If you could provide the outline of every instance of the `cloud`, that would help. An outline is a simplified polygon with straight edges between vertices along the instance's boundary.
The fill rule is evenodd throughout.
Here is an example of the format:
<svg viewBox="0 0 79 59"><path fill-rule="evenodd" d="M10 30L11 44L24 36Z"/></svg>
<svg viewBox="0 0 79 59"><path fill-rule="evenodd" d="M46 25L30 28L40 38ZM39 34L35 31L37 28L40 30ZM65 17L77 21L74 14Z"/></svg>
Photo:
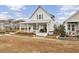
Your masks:
<svg viewBox="0 0 79 59"><path fill-rule="evenodd" d="M13 11L15 16L18 18L23 16L23 13L21 11L27 8L23 5L7 5L5 6L9 8L9 10Z"/></svg>
<svg viewBox="0 0 79 59"><path fill-rule="evenodd" d="M19 19L29 19L26 17L27 18L19 17L21 18L16 18Z"/></svg>
<svg viewBox="0 0 79 59"><path fill-rule="evenodd" d="M72 5L66 5L64 6L59 6L59 10L57 14L56 13L57 16L57 20L58 18L59 22L62 22L66 20L68 18L79 10L79 6L75 5L76 6ZM62 20L63 21L61 21L61 20Z"/></svg>
<svg viewBox="0 0 79 59"><path fill-rule="evenodd" d="M73 10L78 6L68 5L70 6L66 5L65 6L61 6L60 10L62 11L66 11Z"/></svg>
<svg viewBox="0 0 79 59"><path fill-rule="evenodd" d="M3 14L8 14L8 12L0 12Z"/></svg>
<svg viewBox="0 0 79 59"><path fill-rule="evenodd" d="M5 20L11 18L12 18L12 17L8 15L0 14L0 20Z"/></svg>
<svg viewBox="0 0 79 59"><path fill-rule="evenodd" d="M18 12L16 12L16 16L19 17L23 16L22 15L22 13Z"/></svg>
<svg viewBox="0 0 79 59"><path fill-rule="evenodd" d="M11 10L16 11L20 11L23 7L24 9L24 5L7 5L7 7Z"/></svg>
<svg viewBox="0 0 79 59"><path fill-rule="evenodd" d="M1 12L0 15L0 20L5 20L10 18L14 18L12 16L8 15L8 12Z"/></svg>

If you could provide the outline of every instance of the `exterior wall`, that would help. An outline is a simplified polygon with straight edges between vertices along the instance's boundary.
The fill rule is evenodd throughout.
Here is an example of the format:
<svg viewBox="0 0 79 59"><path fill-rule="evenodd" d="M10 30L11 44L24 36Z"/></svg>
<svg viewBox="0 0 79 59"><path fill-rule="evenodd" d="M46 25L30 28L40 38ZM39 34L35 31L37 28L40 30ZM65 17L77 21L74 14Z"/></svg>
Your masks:
<svg viewBox="0 0 79 59"><path fill-rule="evenodd" d="M76 22L77 23L73 22L75 23L66 23L64 24L65 28L67 34L71 36L72 35L73 36L77 35L78 23ZM72 28L72 25L76 26L74 28L75 30L73 32ZM68 30L68 25L70 25L70 30Z"/></svg>
<svg viewBox="0 0 79 59"><path fill-rule="evenodd" d="M28 24L28 27L30 27L28 28L29 29L29 32L33 32L33 25ZM30 28L30 29L29 28Z"/></svg>
<svg viewBox="0 0 79 59"><path fill-rule="evenodd" d="M48 35L53 35L54 27L55 24L53 20L51 20L47 25L47 31Z"/></svg>
<svg viewBox="0 0 79 59"><path fill-rule="evenodd" d="M32 20L41 20L39 21L46 20L50 20L52 18L50 17L49 16L42 8L39 8L35 13L35 15L34 13L31 19ZM43 15L43 19L37 19L37 15L39 15L39 14Z"/></svg>
<svg viewBox="0 0 79 59"><path fill-rule="evenodd" d="M54 31L54 26L55 24L53 20L52 19L49 23L49 31Z"/></svg>
<svg viewBox="0 0 79 59"><path fill-rule="evenodd" d="M31 18L31 20L35 21L33 20L37 21L36 20L44 21L42 20L49 21L47 24L47 34L51 34L49 33L53 34L55 21L54 21L52 17L51 19L51 16L46 13L42 8L39 8L33 15ZM37 19L37 15L39 15L39 14L43 15L43 19Z"/></svg>
<svg viewBox="0 0 79 59"><path fill-rule="evenodd" d="M0 23L0 30L4 30L5 29L4 24L5 23Z"/></svg>
<svg viewBox="0 0 79 59"><path fill-rule="evenodd" d="M1 22L0 25L0 30L3 31L7 31L5 30L11 31L9 30L13 29L14 26L12 25L14 25L11 21L10 24L7 20L6 22Z"/></svg>
<svg viewBox="0 0 79 59"><path fill-rule="evenodd" d="M69 31L68 30L68 26L67 22L65 23L64 24L66 33L67 35Z"/></svg>
<svg viewBox="0 0 79 59"><path fill-rule="evenodd" d="M34 32L33 28L33 24L29 24L25 23L27 24L20 24L20 28L19 26L20 31L30 32Z"/></svg>

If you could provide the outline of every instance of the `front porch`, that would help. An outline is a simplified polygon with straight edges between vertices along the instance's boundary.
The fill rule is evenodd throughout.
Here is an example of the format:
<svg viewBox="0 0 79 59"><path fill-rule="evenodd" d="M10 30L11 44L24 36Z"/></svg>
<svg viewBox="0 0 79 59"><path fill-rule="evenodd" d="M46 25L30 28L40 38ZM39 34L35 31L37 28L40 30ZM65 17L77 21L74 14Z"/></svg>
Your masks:
<svg viewBox="0 0 79 59"><path fill-rule="evenodd" d="M47 23L21 23L19 29L19 30L24 32L33 33L38 36L47 36L48 31L48 27Z"/></svg>

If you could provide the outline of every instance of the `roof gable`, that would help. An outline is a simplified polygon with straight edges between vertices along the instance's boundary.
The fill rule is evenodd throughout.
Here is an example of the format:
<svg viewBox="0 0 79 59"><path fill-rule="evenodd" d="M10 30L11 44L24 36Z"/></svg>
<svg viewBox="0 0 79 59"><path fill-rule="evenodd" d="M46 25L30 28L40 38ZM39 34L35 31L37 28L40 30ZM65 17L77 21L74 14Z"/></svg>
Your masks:
<svg viewBox="0 0 79 59"><path fill-rule="evenodd" d="M78 21L79 23L79 11L76 12L68 18L65 22L77 22Z"/></svg>
<svg viewBox="0 0 79 59"><path fill-rule="evenodd" d="M40 6L38 6L38 7L31 16L30 19L31 19L36 12L41 8L42 11L44 12L50 17L54 18L54 15L50 14L46 11Z"/></svg>

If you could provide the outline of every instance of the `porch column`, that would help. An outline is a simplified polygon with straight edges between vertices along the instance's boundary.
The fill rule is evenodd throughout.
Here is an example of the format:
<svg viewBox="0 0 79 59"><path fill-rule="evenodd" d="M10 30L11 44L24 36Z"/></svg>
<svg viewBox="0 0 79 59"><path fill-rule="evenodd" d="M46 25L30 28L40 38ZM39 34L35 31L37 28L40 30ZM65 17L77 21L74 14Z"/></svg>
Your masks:
<svg viewBox="0 0 79 59"><path fill-rule="evenodd" d="M68 32L68 23L66 23L64 24L66 32L67 34Z"/></svg>
<svg viewBox="0 0 79 59"><path fill-rule="evenodd" d="M78 23L77 29L78 31L76 31L79 36L79 22Z"/></svg>
<svg viewBox="0 0 79 59"><path fill-rule="evenodd" d="M77 29L79 29L79 21L78 24Z"/></svg>
<svg viewBox="0 0 79 59"><path fill-rule="evenodd" d="M76 34L79 30L79 22L77 22L76 29L75 27L76 30Z"/></svg>
<svg viewBox="0 0 79 59"><path fill-rule="evenodd" d="M19 29L21 32L21 23L20 22L19 26L20 24Z"/></svg>
<svg viewBox="0 0 79 59"><path fill-rule="evenodd" d="M27 32L29 32L29 27L27 23Z"/></svg>
<svg viewBox="0 0 79 59"><path fill-rule="evenodd" d="M26 31L26 24L24 24L24 31Z"/></svg>
<svg viewBox="0 0 79 59"><path fill-rule="evenodd" d="M70 28L69 32L73 31L72 30L72 24L70 24Z"/></svg>
<svg viewBox="0 0 79 59"><path fill-rule="evenodd" d="M49 32L48 23L46 24L47 26L47 34Z"/></svg>
<svg viewBox="0 0 79 59"><path fill-rule="evenodd" d="M38 33L39 29L39 27L37 23L36 24L36 33Z"/></svg>

